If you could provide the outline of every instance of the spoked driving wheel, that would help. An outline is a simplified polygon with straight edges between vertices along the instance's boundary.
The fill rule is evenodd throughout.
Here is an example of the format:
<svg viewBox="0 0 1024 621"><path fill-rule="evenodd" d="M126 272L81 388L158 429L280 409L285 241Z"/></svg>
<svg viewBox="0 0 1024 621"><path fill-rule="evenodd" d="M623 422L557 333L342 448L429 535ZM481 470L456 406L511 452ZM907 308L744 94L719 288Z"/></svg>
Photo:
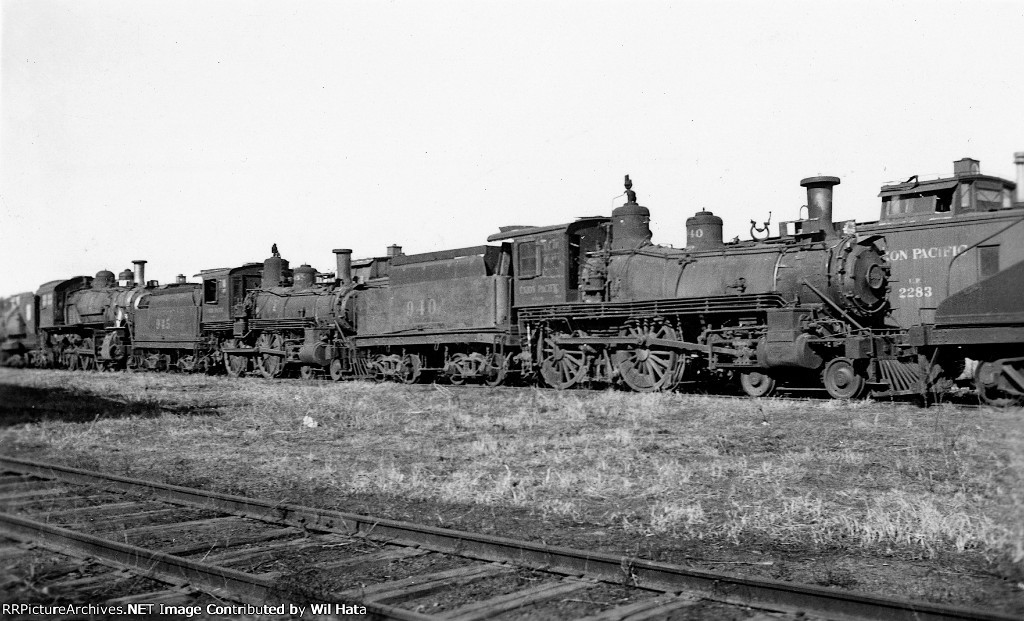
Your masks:
<svg viewBox="0 0 1024 621"><path fill-rule="evenodd" d="M678 354L674 351L650 346L645 340L650 339L661 339L672 340L676 339L676 331L668 325L662 325L648 331L630 325L628 335L643 338L645 342L615 354L616 367L622 380L632 389L639 392L650 392L673 389L681 377Z"/></svg>
<svg viewBox="0 0 1024 621"><path fill-rule="evenodd" d="M80 365L82 369L87 371L96 369L95 359L92 353L94 350L92 338L87 338L82 341L80 348L91 353L85 354L80 354Z"/></svg>
<svg viewBox="0 0 1024 621"><path fill-rule="evenodd" d="M567 389L583 381L587 374L588 362L584 351L562 348L556 343L553 337L547 337L544 341L541 374L545 382L550 386L557 389Z"/></svg>
<svg viewBox="0 0 1024 621"><path fill-rule="evenodd" d="M247 372L249 360L247 356L242 355L226 354L224 358L225 369L228 375L232 377L241 377ZM225 347L229 349L239 348L241 344L238 339L232 339L225 342Z"/></svg>
<svg viewBox="0 0 1024 621"><path fill-rule="evenodd" d="M277 334L262 334L257 341L257 346L261 351L257 358L256 363L257 369L262 376L269 379L279 377L283 372L285 365L285 361L282 353L277 353L283 351L284 341L281 335Z"/></svg>

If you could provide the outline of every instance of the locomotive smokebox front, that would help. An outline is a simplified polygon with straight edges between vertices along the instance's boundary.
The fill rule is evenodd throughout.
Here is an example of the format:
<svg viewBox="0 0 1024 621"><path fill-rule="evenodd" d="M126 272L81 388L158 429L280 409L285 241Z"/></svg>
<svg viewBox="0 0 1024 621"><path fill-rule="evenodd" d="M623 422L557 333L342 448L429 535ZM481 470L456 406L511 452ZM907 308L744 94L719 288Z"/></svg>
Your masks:
<svg viewBox="0 0 1024 621"><path fill-rule="evenodd" d="M709 211L703 210L686 220L687 244L687 250L709 250L723 247L723 220Z"/></svg>

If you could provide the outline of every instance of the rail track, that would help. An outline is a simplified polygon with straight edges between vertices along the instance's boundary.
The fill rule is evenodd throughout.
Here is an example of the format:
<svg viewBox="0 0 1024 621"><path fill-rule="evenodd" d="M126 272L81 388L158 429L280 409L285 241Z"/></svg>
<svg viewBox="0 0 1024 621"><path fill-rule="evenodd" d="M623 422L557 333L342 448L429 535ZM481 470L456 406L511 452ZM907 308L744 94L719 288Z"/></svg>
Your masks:
<svg viewBox="0 0 1024 621"><path fill-rule="evenodd" d="M53 601L86 601L95 610L148 612L193 610L201 614L248 614L318 618L360 613L372 618L428 620L585 618L596 621L659 619L677 615L688 618L780 619L785 618L948 620L1007 620L1013 618L995 613L726 574L347 513L252 499L0 456L0 538L0 557L8 574L5 585L28 579L12 577L10 569L42 548L60 557L32 576L33 587Z"/></svg>

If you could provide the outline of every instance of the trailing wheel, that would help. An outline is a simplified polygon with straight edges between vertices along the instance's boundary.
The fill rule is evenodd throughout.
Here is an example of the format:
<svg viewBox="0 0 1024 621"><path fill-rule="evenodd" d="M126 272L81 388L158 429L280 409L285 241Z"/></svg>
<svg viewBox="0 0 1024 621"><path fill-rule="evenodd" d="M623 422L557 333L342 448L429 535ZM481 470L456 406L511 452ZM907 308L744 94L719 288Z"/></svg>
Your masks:
<svg viewBox="0 0 1024 621"><path fill-rule="evenodd" d="M753 371L748 373L741 373L739 379L741 387L748 396L757 398L764 397L768 397L774 394L776 389L776 380L763 372Z"/></svg>
<svg viewBox="0 0 1024 621"><path fill-rule="evenodd" d="M837 399L849 400L861 398L866 394L867 384L863 375L857 371L850 359L846 358L836 358L827 364L823 373L823 383L830 396Z"/></svg>
<svg viewBox="0 0 1024 621"><path fill-rule="evenodd" d="M673 389L678 382L680 375L677 368L679 355L674 351L654 348L647 344L647 339L659 339L674 340L676 336L675 330L668 326L663 325L648 331L630 327L630 335L644 338L644 343L616 353L615 357L617 369L622 380L632 389L639 392L650 392Z"/></svg>
<svg viewBox="0 0 1024 621"><path fill-rule="evenodd" d="M584 380L587 374L587 363L586 354L579 350L564 349L557 345L551 336L544 340L541 374L545 382L550 386L557 389L567 389Z"/></svg>

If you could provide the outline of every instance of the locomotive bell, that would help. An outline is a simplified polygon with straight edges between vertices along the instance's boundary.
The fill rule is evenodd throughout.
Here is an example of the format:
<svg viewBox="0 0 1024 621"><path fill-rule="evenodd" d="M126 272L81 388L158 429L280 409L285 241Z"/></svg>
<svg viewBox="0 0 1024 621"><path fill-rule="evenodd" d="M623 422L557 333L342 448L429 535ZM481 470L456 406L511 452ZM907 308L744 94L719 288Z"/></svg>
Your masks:
<svg viewBox="0 0 1024 621"><path fill-rule="evenodd" d="M632 190L632 183L627 175L625 179L627 202L612 211L612 250L634 249L651 242L652 234L649 226L650 220L650 211L636 202L636 194Z"/></svg>
<svg viewBox="0 0 1024 621"><path fill-rule="evenodd" d="M703 210L686 220L687 242L687 248L691 250L703 250L719 248L723 246L723 220L709 211Z"/></svg>
<svg viewBox="0 0 1024 621"><path fill-rule="evenodd" d="M304 290L313 287L317 271L307 264L304 264L293 271L293 290Z"/></svg>
<svg viewBox="0 0 1024 621"><path fill-rule="evenodd" d="M114 286L114 273L108 270L101 270L96 275L92 283L92 288L97 289L108 288Z"/></svg>
<svg viewBox="0 0 1024 621"><path fill-rule="evenodd" d="M809 226L805 227L804 232L811 232L815 230L823 231L828 238L835 234L832 217L833 187L840 184L840 178L832 176L816 176L801 180L800 185L807 188L807 202Z"/></svg>

